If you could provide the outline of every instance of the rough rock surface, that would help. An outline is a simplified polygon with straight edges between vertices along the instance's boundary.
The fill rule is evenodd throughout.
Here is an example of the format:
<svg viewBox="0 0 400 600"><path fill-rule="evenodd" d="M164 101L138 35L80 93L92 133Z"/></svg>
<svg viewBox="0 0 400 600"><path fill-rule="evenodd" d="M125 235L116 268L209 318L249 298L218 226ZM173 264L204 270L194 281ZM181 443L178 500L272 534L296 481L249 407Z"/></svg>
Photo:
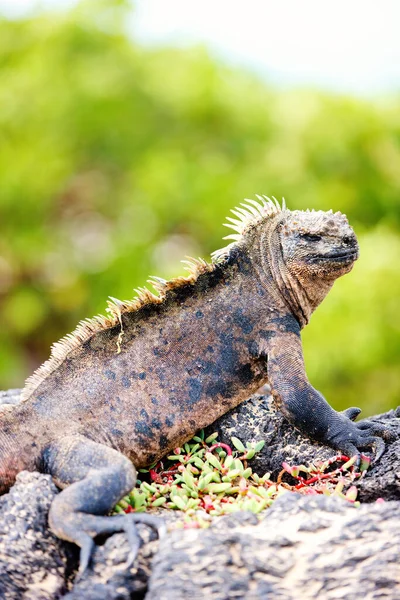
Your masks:
<svg viewBox="0 0 400 600"><path fill-rule="evenodd" d="M49 475L35 473L21 472L17 477L17 481L9 493L0 498L0 598L6 600L30 600L59 598L65 589L65 583L67 575L67 562L68 546L64 544L49 531L47 520L48 510L53 499L58 492Z"/></svg>
<svg viewBox="0 0 400 600"><path fill-rule="evenodd" d="M397 567L400 544L400 410L380 415L377 419L389 422L399 439L387 444L387 450L381 459L359 483L361 501L372 502L379 497L397 502L362 504L358 510L338 498L286 494L277 500L261 522L252 513L239 513L216 520L209 530L174 530L160 542L160 550L151 530L144 526L138 526L144 542L134 566L127 568L129 548L124 534L115 534L96 549L91 567L80 581L74 581L78 562L78 553L75 546L62 542L52 535L47 526L48 509L57 491L49 476L23 472L10 492L0 498L0 600L47 600L60 598L98 600L167 600L193 597L197 599L276 599L280 600L318 598L323 599L375 599L400 600L400 572ZM292 428L274 408L268 396L254 396L249 400L214 423L207 432L219 431L219 440L229 443L232 434L244 441L267 440L264 449L252 462L253 469L261 474L269 470L276 477L284 461L294 464L332 457L333 449L313 443ZM0 395L0 404L9 405L18 402L18 389Z"/></svg>
<svg viewBox="0 0 400 600"><path fill-rule="evenodd" d="M138 529L144 543L137 559L132 567L126 567L129 556L129 546L125 534L115 534L106 540L103 546L97 547L94 554L91 567L82 579L75 583L71 592L63 598L70 600L120 600L139 599L143 598L146 591L151 568L151 561L158 546L154 532L145 526L139 525Z"/></svg>
<svg viewBox="0 0 400 600"><path fill-rule="evenodd" d="M400 571L398 567L398 558L400 550L400 503L394 502L362 506L356 509L339 498L318 496L307 497L289 493L281 497L265 514L264 520L257 526L255 517L242 513L222 518L207 530L176 531L163 541L153 563L153 569L146 600L185 600L189 598L213 600L243 599L250 600L303 600L316 598L326 600L387 599L396 600L400 599Z"/></svg>
<svg viewBox="0 0 400 600"><path fill-rule="evenodd" d="M58 492L49 475L24 472L19 473L16 483L9 493L0 498L0 600L51 600L63 597L72 600L123 600L133 598L142 598L145 591L150 571L151 560L158 543L152 530L142 525L137 526L144 543L133 567L127 568L129 547L125 534L115 534L96 548L91 567L82 579L72 585L78 566L79 553L75 546L61 541L50 532L47 521L50 504Z"/></svg>

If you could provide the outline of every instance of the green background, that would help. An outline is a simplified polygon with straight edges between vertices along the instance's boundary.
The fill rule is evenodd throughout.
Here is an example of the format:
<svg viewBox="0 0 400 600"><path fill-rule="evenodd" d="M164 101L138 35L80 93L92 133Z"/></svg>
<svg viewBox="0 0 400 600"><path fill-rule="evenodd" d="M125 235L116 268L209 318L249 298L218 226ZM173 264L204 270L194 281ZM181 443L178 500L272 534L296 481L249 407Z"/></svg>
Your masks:
<svg viewBox="0 0 400 600"><path fill-rule="evenodd" d="M209 253L225 244L220 239L229 232L220 225L232 207L257 193L284 197L291 209L329 209L345 211L359 238L362 256L350 275L338 281L303 333L307 369L310 380L337 409L359 404L367 415L397 406L400 387L400 270L400 97L367 101L309 90L278 91L246 72L221 65L201 47L186 49L146 49L136 45L125 33L124 23L131 8L128 2L85 1L66 13L39 14L16 21L0 20L0 388L21 387L24 380L48 355L50 344L74 328L78 320L104 311L107 297L132 298L134 287L144 285L149 274L168 278L184 273L180 259L187 255L209 257Z"/></svg>

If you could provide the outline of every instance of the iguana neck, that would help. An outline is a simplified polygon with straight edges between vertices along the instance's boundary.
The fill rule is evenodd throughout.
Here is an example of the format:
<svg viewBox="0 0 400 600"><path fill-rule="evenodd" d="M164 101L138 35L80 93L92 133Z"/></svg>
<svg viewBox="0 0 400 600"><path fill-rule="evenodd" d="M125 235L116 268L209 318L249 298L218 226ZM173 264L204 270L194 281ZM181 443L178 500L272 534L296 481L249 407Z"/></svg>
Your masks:
<svg viewBox="0 0 400 600"><path fill-rule="evenodd" d="M301 281L299 277L289 271L284 261L278 232L276 228L277 223L273 223L270 227L259 234L258 250L255 254L254 261L261 281L279 296L286 306L298 321L302 328L308 323L312 313L327 294L333 283L318 282L317 284Z"/></svg>

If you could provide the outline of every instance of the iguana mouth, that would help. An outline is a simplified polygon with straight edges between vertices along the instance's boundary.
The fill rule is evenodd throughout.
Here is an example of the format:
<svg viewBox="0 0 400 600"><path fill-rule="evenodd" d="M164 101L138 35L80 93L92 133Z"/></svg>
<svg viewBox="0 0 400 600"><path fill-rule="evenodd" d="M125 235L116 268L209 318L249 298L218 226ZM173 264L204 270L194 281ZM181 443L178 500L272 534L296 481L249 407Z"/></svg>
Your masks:
<svg viewBox="0 0 400 600"><path fill-rule="evenodd" d="M349 249L340 251L332 252L323 256L318 259L331 261L336 262L350 262L354 261L359 258L359 253L358 249Z"/></svg>
<svg viewBox="0 0 400 600"><path fill-rule="evenodd" d="M311 263L328 262L348 263L353 262L359 258L359 252L357 248L345 250L331 252L328 254L311 257L308 258L307 262Z"/></svg>

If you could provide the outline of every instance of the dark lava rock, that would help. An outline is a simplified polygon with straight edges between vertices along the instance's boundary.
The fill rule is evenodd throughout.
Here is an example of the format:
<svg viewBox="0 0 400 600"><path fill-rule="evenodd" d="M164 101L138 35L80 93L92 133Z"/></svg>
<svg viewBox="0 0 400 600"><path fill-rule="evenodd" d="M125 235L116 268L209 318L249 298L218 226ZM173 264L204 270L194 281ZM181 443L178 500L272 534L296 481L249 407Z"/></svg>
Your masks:
<svg viewBox="0 0 400 600"><path fill-rule="evenodd" d="M63 597L69 600L119 600L142 599L147 588L147 582L150 575L151 561L158 546L158 541L154 541L157 535L147 526L138 525L138 529L143 541L143 545L133 566L127 567L130 548L125 534L120 533L110 536L103 545L96 548L90 569L84 575L73 587L72 591Z"/></svg>
<svg viewBox="0 0 400 600"><path fill-rule="evenodd" d="M380 598L395 600L400 599L400 571L397 566L400 549L400 502L392 502L364 505L357 509L339 498L319 496L310 497L288 493L281 496L265 514L264 518L257 526L252 519L244 519L243 513L222 517L207 530L179 530L172 532L167 539L161 541L159 552L155 557L146 600L185 600L189 598L213 600L245 599L250 600L293 600L317 598L327 600L366 598L370 600Z"/></svg>
<svg viewBox="0 0 400 600"><path fill-rule="evenodd" d="M133 566L126 567L130 548L125 534L116 534L107 539L104 544L96 547L91 566L80 580L73 585L73 580L78 567L79 551L76 546L62 541L52 534L48 526L48 512L52 501L58 492L49 475L23 471L17 477L17 481L9 493L0 497L0 600L55 600L63 596L71 600L121 600L135 598L142 598L146 590L152 556L157 548L156 534L148 527L139 524L138 529L143 541L143 545Z"/></svg>
<svg viewBox="0 0 400 600"><path fill-rule="evenodd" d="M17 481L9 493L0 498L0 598L6 600L47 600L59 598L65 589L68 547L52 534L48 528L47 517L50 505L58 490L49 476L36 473L21 472L17 477Z"/></svg>

